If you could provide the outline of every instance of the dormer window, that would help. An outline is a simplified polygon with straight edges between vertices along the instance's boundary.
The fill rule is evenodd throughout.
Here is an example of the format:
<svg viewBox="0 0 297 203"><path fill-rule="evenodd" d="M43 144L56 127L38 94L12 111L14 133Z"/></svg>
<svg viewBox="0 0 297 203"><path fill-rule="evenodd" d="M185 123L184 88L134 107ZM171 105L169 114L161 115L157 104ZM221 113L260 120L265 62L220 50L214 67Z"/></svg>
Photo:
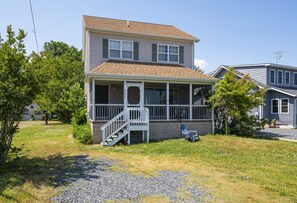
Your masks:
<svg viewBox="0 0 297 203"><path fill-rule="evenodd" d="M168 45L158 44L158 61L161 62L169 62L178 63L179 61L179 46L172 45Z"/></svg>
<svg viewBox="0 0 297 203"><path fill-rule="evenodd" d="M278 77L276 78L278 78L277 82L279 83L277 84L283 84L283 71L280 71L279 69L278 73Z"/></svg>
<svg viewBox="0 0 297 203"><path fill-rule="evenodd" d="M127 59L132 60L133 58L133 42L129 41L117 40L109 40L109 58L123 59Z"/></svg>
<svg viewBox="0 0 297 203"><path fill-rule="evenodd" d="M285 73L285 83L286 85L290 85L290 73L291 72L287 71Z"/></svg>
<svg viewBox="0 0 297 203"><path fill-rule="evenodd" d="M270 82L271 84L275 84L275 70L271 69L270 72Z"/></svg>

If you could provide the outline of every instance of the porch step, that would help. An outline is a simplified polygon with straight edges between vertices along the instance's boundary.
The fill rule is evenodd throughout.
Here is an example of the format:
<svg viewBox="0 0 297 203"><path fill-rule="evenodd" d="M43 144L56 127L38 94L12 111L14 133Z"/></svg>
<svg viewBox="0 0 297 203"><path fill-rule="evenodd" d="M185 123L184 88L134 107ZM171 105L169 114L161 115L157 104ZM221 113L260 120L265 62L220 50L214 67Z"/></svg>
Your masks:
<svg viewBox="0 0 297 203"><path fill-rule="evenodd" d="M119 135L113 135L110 137L115 138L119 137L117 136Z"/></svg>
<svg viewBox="0 0 297 203"><path fill-rule="evenodd" d="M104 142L99 143L104 146L109 146L107 142L102 143Z"/></svg>
<svg viewBox="0 0 297 203"><path fill-rule="evenodd" d="M114 140L110 138L105 141L109 142L112 142Z"/></svg>

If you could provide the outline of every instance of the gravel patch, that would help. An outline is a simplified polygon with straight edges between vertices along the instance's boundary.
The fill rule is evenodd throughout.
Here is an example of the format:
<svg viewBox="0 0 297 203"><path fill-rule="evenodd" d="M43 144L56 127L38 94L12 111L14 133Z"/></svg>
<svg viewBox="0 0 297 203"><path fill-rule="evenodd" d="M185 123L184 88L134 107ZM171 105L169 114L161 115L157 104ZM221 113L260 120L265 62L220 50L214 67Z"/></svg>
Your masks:
<svg viewBox="0 0 297 203"><path fill-rule="evenodd" d="M185 181L186 178L189 174L185 172L167 171L160 171L159 176L153 177L146 177L139 175L133 175L123 172L115 172L108 169L115 164L110 160L95 160L88 158L80 159L75 163L76 167L82 168L85 174L80 177L76 176L75 180L71 184L67 186L65 191L59 196L51 198L51 201L56 202L102 202L110 200L128 200L134 202L138 202L142 197L154 195L162 195L175 202L201 202L206 197L210 197L210 194L197 187L187 185ZM185 191L188 196L179 195Z"/></svg>

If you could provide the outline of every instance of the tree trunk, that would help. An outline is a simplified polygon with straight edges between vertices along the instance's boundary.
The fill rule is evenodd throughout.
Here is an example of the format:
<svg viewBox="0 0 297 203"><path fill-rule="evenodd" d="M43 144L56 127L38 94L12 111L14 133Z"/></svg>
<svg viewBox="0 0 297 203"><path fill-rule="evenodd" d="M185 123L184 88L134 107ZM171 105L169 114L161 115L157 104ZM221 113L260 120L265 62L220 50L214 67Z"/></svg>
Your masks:
<svg viewBox="0 0 297 203"><path fill-rule="evenodd" d="M45 125L48 125L48 113L45 113Z"/></svg>
<svg viewBox="0 0 297 203"><path fill-rule="evenodd" d="M225 123L225 135L228 135L228 116L226 116Z"/></svg>

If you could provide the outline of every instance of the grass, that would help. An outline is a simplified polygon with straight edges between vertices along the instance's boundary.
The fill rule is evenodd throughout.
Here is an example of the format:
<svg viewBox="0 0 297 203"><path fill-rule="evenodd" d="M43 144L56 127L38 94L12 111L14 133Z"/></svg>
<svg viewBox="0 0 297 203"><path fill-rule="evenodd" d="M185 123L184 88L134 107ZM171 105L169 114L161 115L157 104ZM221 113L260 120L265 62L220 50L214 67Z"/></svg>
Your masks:
<svg viewBox="0 0 297 203"><path fill-rule="evenodd" d="M140 144L128 146L104 147L96 145L81 145L71 138L71 125L54 124L46 126L36 122L32 122L21 129L14 139L15 152L10 154L11 161L1 170L0 185L0 202L47 202L51 196L59 193L68 185L76 180L75 176L86 172L73 167L72 163L76 161L78 155L84 155L99 158L105 157L117 160L117 165L112 169L151 176L157 175L160 170L183 170L191 173L187 180L188 184L198 185L211 193L215 197L204 201L217 202L297 202L297 143L273 140L246 138L231 136L203 136L200 142L192 143L187 142L182 139L169 140L146 144ZM171 202L162 196L143 197L142 202ZM71 171L71 179L68 177ZM60 182L56 180L60 176ZM182 193L177 195L188 195Z"/></svg>

